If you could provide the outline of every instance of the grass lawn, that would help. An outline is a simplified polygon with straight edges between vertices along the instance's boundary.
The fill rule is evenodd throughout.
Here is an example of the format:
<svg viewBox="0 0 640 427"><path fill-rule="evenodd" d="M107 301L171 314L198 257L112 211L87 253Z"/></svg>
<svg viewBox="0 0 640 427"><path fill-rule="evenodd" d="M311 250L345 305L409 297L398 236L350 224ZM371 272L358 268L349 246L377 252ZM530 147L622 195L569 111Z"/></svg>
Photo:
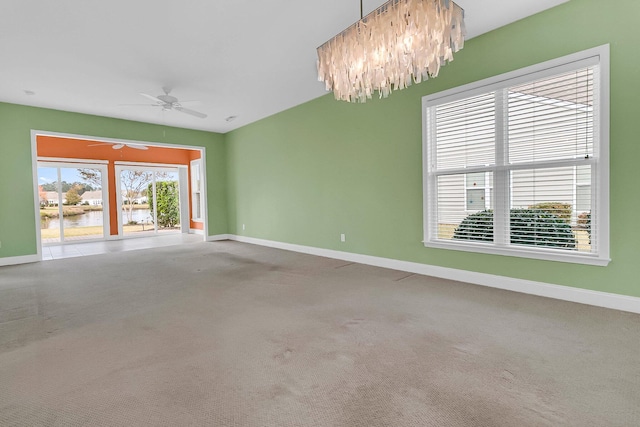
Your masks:
<svg viewBox="0 0 640 427"><path fill-rule="evenodd" d="M64 234L65 238L78 237L85 237L87 238L92 237L99 238L103 236L103 226L88 226L86 227L82 227L64 228ZM137 224L135 225L124 225L123 228L124 233L129 234L139 232L148 232L153 230L153 226ZM41 229L41 235L42 239L55 239L59 238L59 228L53 229ZM177 226L171 230L177 230L181 227ZM163 232L163 229L158 230Z"/></svg>
<svg viewBox="0 0 640 427"><path fill-rule="evenodd" d="M77 206L63 206L63 216L69 216L80 215L85 212L92 211L101 211L103 210L102 206L98 205L79 205ZM56 206L47 206L40 209L41 218L59 218L59 208ZM133 206L133 210L149 210L149 204L138 204ZM123 206L123 211L127 210L129 206Z"/></svg>

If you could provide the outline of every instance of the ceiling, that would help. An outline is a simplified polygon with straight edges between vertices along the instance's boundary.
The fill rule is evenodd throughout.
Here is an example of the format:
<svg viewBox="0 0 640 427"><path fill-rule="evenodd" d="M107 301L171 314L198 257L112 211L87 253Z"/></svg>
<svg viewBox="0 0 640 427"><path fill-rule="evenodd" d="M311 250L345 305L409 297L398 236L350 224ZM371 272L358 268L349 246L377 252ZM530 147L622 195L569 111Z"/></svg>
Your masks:
<svg viewBox="0 0 640 427"><path fill-rule="evenodd" d="M317 81L315 48L360 18L359 2L355 0L300 1L296 0L230 0L226 1L124 0L95 1L79 0L2 0L0 15L0 101L223 133L326 94L323 84ZM458 4L465 9L468 39L569 0L458 0ZM127 106L121 104L151 104L138 93L160 95L164 86L173 88L171 94L182 101L199 101L184 106L209 115L204 119L145 105ZM365 14L383 3L379 0L363 0ZM235 120L227 121L228 116L238 116Z"/></svg>

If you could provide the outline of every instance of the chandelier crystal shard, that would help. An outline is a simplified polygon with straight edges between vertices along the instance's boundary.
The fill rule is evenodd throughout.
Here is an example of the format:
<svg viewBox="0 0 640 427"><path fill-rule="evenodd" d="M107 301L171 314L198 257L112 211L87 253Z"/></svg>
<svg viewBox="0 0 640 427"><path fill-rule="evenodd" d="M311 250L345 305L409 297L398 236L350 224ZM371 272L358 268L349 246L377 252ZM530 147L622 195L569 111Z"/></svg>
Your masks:
<svg viewBox="0 0 640 427"><path fill-rule="evenodd" d="M390 0L316 49L318 57L318 80L325 82L327 91L334 91L335 99L363 103L372 98L373 92L377 90L381 98L386 97L394 90L400 90L412 84L438 75L440 67L453 59L453 53L463 48L465 33L464 10L451 0Z"/></svg>

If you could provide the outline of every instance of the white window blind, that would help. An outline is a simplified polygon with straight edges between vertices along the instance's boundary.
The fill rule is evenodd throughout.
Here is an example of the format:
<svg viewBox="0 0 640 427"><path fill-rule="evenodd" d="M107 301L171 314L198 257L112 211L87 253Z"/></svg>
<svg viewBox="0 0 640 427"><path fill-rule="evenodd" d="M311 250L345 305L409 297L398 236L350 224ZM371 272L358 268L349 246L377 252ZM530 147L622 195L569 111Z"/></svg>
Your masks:
<svg viewBox="0 0 640 427"><path fill-rule="evenodd" d="M425 97L425 245L471 250L513 254L551 259L555 256L588 259L604 259L608 257L608 245L600 246L601 240L608 242L608 229L599 216L604 201L600 163L605 148L599 131L601 124L601 73L600 54L549 67L512 73L509 77L490 82L481 82L454 92Z"/></svg>

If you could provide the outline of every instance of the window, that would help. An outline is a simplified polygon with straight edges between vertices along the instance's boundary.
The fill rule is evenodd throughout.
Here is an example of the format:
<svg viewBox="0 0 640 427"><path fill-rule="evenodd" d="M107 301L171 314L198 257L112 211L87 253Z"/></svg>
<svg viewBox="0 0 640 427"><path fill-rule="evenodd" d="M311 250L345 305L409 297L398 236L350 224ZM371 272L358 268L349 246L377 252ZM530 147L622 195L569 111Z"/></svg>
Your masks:
<svg viewBox="0 0 640 427"><path fill-rule="evenodd" d="M491 197L491 184L490 184L492 175L485 172L480 172L476 173L471 173L466 175L466 211L475 211L488 209L490 207Z"/></svg>
<svg viewBox="0 0 640 427"><path fill-rule="evenodd" d="M423 101L424 134L423 141L425 187L425 246L600 265L605 265L609 262L608 206L608 46L604 46L426 97Z"/></svg>
<svg viewBox="0 0 640 427"><path fill-rule="evenodd" d="M192 220L197 221L202 221L203 214L202 209L202 197L201 190L202 186L201 173L201 159L198 159L191 161L190 165L191 171L191 193L192 209L191 214Z"/></svg>

